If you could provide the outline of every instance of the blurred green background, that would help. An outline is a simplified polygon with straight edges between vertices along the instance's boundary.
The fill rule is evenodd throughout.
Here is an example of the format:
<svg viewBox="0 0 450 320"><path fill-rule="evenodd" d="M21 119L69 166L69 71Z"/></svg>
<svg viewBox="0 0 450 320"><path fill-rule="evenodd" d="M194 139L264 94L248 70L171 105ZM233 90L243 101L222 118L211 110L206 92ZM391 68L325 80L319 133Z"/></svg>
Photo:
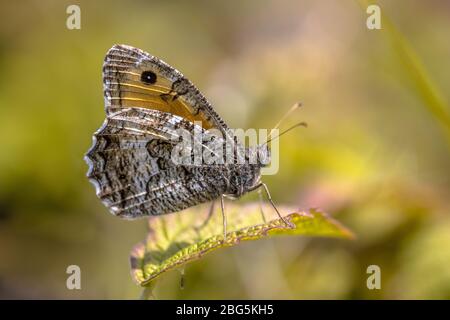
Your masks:
<svg viewBox="0 0 450 320"><path fill-rule="evenodd" d="M145 237L145 221L124 221L112 216L96 197L94 189L85 176L87 168L82 158L90 146L92 134L104 120L101 71L104 54L115 43L129 44L154 54L179 69L197 85L231 127L270 128L294 102L301 100L305 105L284 126L306 120L310 127L292 132L281 138L281 161L279 174L265 178L277 203L294 205L300 208L320 207L352 229L359 237L354 241L323 239L291 238L258 241L215 252L187 266L184 290L179 287L180 274L176 271L165 274L157 283L156 296L162 298L373 299L450 298L450 171L448 103L450 99L450 3L446 1L380 1L383 18L389 17L393 25L383 19L382 30L367 30L366 25L366 4L354 0L294 1L257 0L241 1L17 1L1 3L0 21L0 298L71 298L134 299L142 292L131 279L128 258L131 247ZM72 264L81 266L82 290L66 290L66 267ZM382 290L368 290L366 268L372 264L380 265L382 275ZM71 3L81 6L81 30L68 30L66 9ZM252 201L257 197L250 194L239 201Z"/></svg>

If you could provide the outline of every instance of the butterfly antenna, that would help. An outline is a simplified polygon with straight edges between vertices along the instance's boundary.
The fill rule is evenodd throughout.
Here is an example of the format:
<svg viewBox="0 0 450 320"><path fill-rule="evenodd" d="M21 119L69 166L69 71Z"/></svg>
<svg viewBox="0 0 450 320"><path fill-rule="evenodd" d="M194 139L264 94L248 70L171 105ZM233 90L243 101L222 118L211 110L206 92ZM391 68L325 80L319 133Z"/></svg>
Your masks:
<svg viewBox="0 0 450 320"><path fill-rule="evenodd" d="M302 106L302 104L301 102L297 102L290 108L278 122L268 135L267 139L270 140L274 130L278 129L282 123L289 115Z"/></svg>
<svg viewBox="0 0 450 320"><path fill-rule="evenodd" d="M307 123L305 122L300 122L290 127L282 132L278 135L274 137L267 140L263 145L267 144L271 141L280 137L291 130L301 126L306 127L307 127Z"/></svg>

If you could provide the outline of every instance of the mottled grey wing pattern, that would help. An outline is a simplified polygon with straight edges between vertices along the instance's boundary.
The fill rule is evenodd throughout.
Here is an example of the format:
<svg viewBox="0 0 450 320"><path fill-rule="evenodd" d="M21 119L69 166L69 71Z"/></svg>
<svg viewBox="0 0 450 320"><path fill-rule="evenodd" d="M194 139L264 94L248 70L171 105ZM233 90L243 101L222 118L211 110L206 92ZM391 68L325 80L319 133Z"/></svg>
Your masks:
<svg viewBox="0 0 450 320"><path fill-rule="evenodd" d="M131 219L151 215L157 215L179 211L194 205L215 199L226 191L226 179L220 179L216 169L205 166L193 166L175 165L171 159L171 152L178 138L177 128L193 131L195 127L192 123L172 114L141 108L128 108L109 115L100 129L95 133L93 138L94 142L86 157L89 167L88 177L95 186L97 195L109 209L112 213L118 216Z"/></svg>

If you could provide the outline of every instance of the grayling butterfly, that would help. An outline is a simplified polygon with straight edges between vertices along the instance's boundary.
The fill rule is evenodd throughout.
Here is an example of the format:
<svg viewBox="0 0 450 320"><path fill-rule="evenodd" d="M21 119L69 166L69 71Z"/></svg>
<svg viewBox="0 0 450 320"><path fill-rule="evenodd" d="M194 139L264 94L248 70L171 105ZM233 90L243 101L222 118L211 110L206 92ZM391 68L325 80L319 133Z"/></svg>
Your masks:
<svg viewBox="0 0 450 320"><path fill-rule="evenodd" d="M266 165L269 157L267 143L251 148L245 148L233 137L230 129L214 110L211 105L193 84L178 71L159 59L139 49L124 45L114 45L108 52L105 58L103 68L103 77L106 118L103 124L93 136L93 144L85 158L89 166L88 177L95 186L97 195L114 215L129 219L177 212L198 204L221 199L224 228L224 237L226 237L226 218L224 212L224 197L237 198L248 192L262 187L276 211L281 216L272 201L267 187L261 180L261 168ZM224 136L215 140L214 145L226 145L225 141L232 141L231 150L234 160L212 165L207 163L181 164L173 160L174 149L183 138L180 132L203 133L215 128ZM252 163L246 161L251 157L257 160ZM196 156L189 152L186 157L191 158ZM206 147L201 140L200 145ZM244 161L236 161L237 157Z"/></svg>

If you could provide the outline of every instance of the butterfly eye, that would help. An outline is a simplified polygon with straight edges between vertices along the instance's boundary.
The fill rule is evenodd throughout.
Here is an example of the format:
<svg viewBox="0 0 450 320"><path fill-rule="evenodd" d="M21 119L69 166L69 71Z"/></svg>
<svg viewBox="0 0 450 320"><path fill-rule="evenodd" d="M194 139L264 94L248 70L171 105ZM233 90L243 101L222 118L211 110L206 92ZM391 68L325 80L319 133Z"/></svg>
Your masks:
<svg viewBox="0 0 450 320"><path fill-rule="evenodd" d="M156 82L157 78L156 74L154 72L150 71L143 71L141 75L141 81L147 84L154 84Z"/></svg>

